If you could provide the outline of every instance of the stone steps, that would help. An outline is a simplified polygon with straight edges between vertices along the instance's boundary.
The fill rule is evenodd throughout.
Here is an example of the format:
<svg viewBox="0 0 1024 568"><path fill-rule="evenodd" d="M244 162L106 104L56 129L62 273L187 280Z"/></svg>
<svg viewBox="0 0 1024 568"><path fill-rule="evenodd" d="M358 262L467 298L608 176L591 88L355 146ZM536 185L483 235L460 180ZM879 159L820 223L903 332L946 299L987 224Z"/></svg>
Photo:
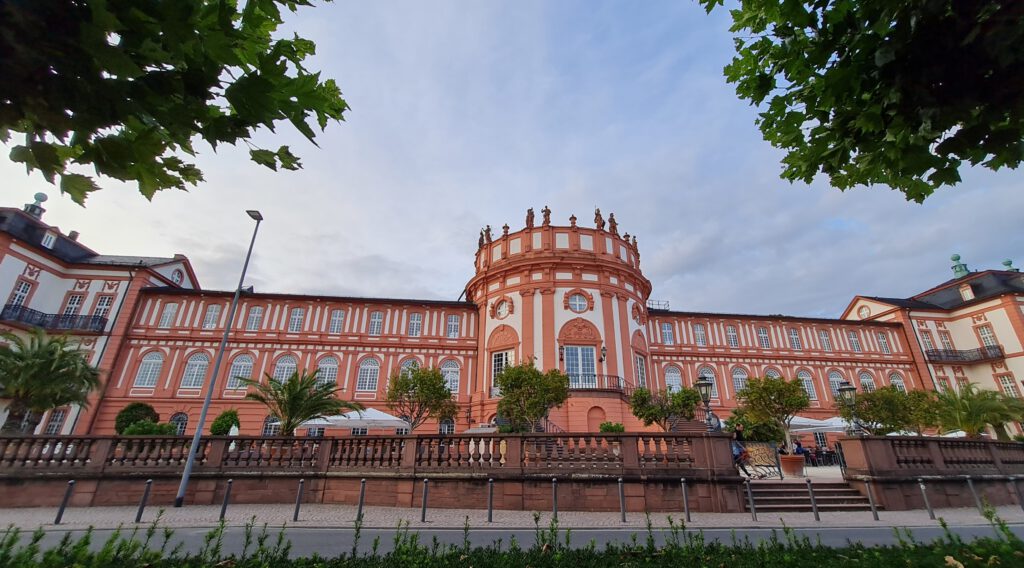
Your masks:
<svg viewBox="0 0 1024 568"><path fill-rule="evenodd" d="M756 509L760 512L812 512L810 496L805 481L751 482L751 489ZM846 483L842 482L824 482L813 484L815 499L819 512L869 511L870 507L868 499ZM749 503L745 501L744 506L749 512Z"/></svg>

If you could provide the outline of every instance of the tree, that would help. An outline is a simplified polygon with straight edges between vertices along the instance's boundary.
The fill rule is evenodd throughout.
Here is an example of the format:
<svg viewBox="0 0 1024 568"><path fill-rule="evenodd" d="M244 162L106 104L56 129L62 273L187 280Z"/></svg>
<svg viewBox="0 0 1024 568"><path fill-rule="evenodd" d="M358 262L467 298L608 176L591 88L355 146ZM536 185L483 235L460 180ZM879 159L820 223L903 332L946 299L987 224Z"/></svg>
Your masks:
<svg viewBox="0 0 1024 568"><path fill-rule="evenodd" d="M279 421L281 436L293 436L296 428L306 421L338 414L345 410L362 410L363 406L357 403L342 400L335 397L339 389L335 384L317 382L317 372L296 371L282 383L267 374L265 383L254 379L239 378L244 387L252 387L256 390L247 394L245 398L264 404L268 409L271 416Z"/></svg>
<svg viewBox="0 0 1024 568"><path fill-rule="evenodd" d="M925 431L938 427L937 403L936 394L932 391L915 390L907 393L910 403L910 414L908 423L911 429L920 434L924 434Z"/></svg>
<svg viewBox="0 0 1024 568"><path fill-rule="evenodd" d="M334 81L307 70L302 62L316 51L314 43L295 35L291 38L275 33L282 20L281 9L312 5L312 0L246 0L240 10L237 1L177 0L170 2L119 0L54 0L43 2L0 2L0 141L6 142L17 132L19 144L12 147L9 158L41 173L75 201L82 205L90 192L100 189L92 178L72 170L77 166L92 166L98 175L136 183L140 192L149 199L159 190L192 186L203 180L202 172L182 157L195 155L194 141L199 138L216 150L218 144L246 143L252 160L270 168L299 169L300 161L285 145L274 151L254 146L251 140L259 126L274 131L276 123L287 120L315 145L312 118L322 131L330 120L340 121L348 107Z"/></svg>
<svg viewBox="0 0 1024 568"><path fill-rule="evenodd" d="M542 419L546 417L551 408L559 407L567 400L569 393L569 377L555 368L543 373L534 366L532 360L516 365L507 367L494 378L495 385L500 389L502 397L498 404L498 414L510 421L512 431L535 431Z"/></svg>
<svg viewBox="0 0 1024 568"><path fill-rule="evenodd" d="M983 0L971 3L941 0L744 0L732 13L736 56L724 71L728 82L736 84L736 94L762 109L758 123L765 140L784 151L782 179L809 182L820 172L830 177L832 185L843 190L859 185L883 184L905 193L906 199L921 202L938 188L958 183L963 162L994 169L1018 167L1024 157L1024 27L1024 4L1017 0ZM699 0L709 13L724 0Z"/></svg>
<svg viewBox="0 0 1024 568"><path fill-rule="evenodd" d="M158 423L147 419L129 425L121 434L125 436L176 436L178 432L177 426L170 423Z"/></svg>
<svg viewBox="0 0 1024 568"><path fill-rule="evenodd" d="M124 434L127 428L136 423L147 421L154 423L158 423L161 417L152 406L146 403L138 402L134 402L125 406L115 417L115 432L120 435Z"/></svg>
<svg viewBox="0 0 1024 568"><path fill-rule="evenodd" d="M754 421L776 425L782 430L787 448L792 448L792 440L790 425L795 416L810 405L810 400L799 379L788 380L783 378L750 378L746 387L737 393L737 397L746 414Z"/></svg>
<svg viewBox="0 0 1024 568"><path fill-rule="evenodd" d="M237 409L228 409L219 414L211 424L210 429L211 435L220 436L229 435L232 427L240 427L240 421Z"/></svg>
<svg viewBox="0 0 1024 568"><path fill-rule="evenodd" d="M960 387L959 390L948 389L938 395L936 409L939 425L943 431L962 431L969 437L980 437L988 425L995 427L1000 438L1007 436L1003 426L1005 422L1024 419L1024 403L1018 399L1010 397L996 391L979 389L976 384L970 383Z"/></svg>
<svg viewBox="0 0 1024 568"><path fill-rule="evenodd" d="M71 344L66 336L49 337L43 330L35 329L25 339L7 331L0 335L8 344L0 346L0 401L7 402L8 414L0 432L7 434L34 432L42 416L46 411L68 405L85 406L90 393L100 386L99 370L89 364L86 352Z"/></svg>
<svg viewBox="0 0 1024 568"><path fill-rule="evenodd" d="M747 441L756 442L769 442L778 443L784 439L784 433L781 427L775 423L763 422L755 421L750 415L749 411L743 408L736 408L724 424L724 430L734 432L738 423L744 425L744 436Z"/></svg>
<svg viewBox="0 0 1024 568"><path fill-rule="evenodd" d="M851 423L855 414L861 428L874 435L882 435L910 430L920 433L925 429L934 427L934 394L924 391L903 392L890 385L873 391L858 394L853 407L846 404L840 405L840 415Z"/></svg>
<svg viewBox="0 0 1024 568"><path fill-rule="evenodd" d="M679 421L694 419L696 406L701 403L700 395L695 389L684 387L672 392L665 391L653 392L646 388L636 388L628 401L633 415L643 422L646 427L656 423L664 432L676 431Z"/></svg>
<svg viewBox="0 0 1024 568"><path fill-rule="evenodd" d="M393 374L389 380L386 397L388 407L396 412L398 416L410 424L410 431L414 431L429 418L441 420L454 418L458 409L444 376L439 369L414 367Z"/></svg>

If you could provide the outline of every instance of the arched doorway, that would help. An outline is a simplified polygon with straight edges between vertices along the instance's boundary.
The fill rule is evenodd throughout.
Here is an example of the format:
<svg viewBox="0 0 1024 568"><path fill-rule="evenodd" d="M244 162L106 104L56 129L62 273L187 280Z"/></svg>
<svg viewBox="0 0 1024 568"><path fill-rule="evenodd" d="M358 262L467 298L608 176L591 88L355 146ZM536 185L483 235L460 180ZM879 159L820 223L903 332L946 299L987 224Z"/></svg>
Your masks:
<svg viewBox="0 0 1024 568"><path fill-rule="evenodd" d="M596 432L600 431L600 425L604 422L606 422L606 414L603 408L595 406L589 409L587 416L588 432Z"/></svg>

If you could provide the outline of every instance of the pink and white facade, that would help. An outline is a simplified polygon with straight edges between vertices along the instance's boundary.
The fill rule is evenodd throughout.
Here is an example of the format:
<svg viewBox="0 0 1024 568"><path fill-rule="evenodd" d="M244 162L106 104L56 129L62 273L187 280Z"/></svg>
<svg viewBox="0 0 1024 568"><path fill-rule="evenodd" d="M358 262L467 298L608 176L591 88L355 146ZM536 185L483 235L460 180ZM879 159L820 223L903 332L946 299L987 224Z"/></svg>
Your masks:
<svg viewBox="0 0 1024 568"><path fill-rule="evenodd" d="M387 378L409 364L441 368L461 409L454 423L423 425L423 431L460 431L495 422L500 395L493 378L506 365L532 360L541 369L558 368L570 374L572 391L569 401L549 414L549 428L570 431L596 430L601 421L623 422L630 431L644 428L631 415L625 399L635 386L666 389L692 385L700 375L714 378L716 386L711 408L722 417L737 405L736 393L750 376L800 377L814 403L806 415L822 418L834 415L835 388L845 380L864 390L892 384L905 389L935 389L937 369L925 356L914 317L857 317L859 296L841 319L713 314L656 309L648 305L653 284L642 274L637 239L618 234L614 221L596 216L593 227L553 225L546 209L541 223L535 223L531 210L524 228L494 237L482 233L465 302L312 296L266 293L243 294L234 322L225 321L232 292L200 290L183 256L123 275L129 295L100 335L109 346L97 361L105 372L105 387L98 400L73 423L75 433L111 434L115 413L132 401L148 402L185 432L193 431L223 328L231 326L229 347L215 386L213 414L230 407L240 410L243 434L271 433L263 406L243 400L246 391L231 377L286 376L296 369L319 369L321 379L338 384L340 397L383 409ZM1016 343L1006 342L1006 362L1018 356L1024 328L1010 326ZM16 267L4 272L0 284L14 292L19 280ZM999 300L1000 309L1012 302L1021 317L1021 292ZM26 254L5 252L0 271ZM180 281L160 277L176 271L174 261L182 264ZM101 290L90 288L83 302L95 302ZM28 247L38 258L47 256L37 247ZM59 431L70 432L72 427L63 423Z"/></svg>

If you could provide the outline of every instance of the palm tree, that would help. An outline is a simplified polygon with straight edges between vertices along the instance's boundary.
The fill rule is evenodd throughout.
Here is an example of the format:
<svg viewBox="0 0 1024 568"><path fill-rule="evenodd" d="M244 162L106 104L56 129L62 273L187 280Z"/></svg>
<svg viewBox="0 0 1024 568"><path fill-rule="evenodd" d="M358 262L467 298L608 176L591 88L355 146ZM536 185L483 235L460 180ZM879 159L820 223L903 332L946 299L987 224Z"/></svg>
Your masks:
<svg viewBox="0 0 1024 568"><path fill-rule="evenodd" d="M87 354L71 343L66 336L50 337L43 330L35 329L25 339L7 331L0 335L7 344L0 346L0 400L7 403L8 415L0 430L4 434L20 434L34 431L44 413L49 410L71 404L86 406L89 394L100 386L99 370L89 364Z"/></svg>
<svg viewBox="0 0 1024 568"><path fill-rule="evenodd" d="M246 399L262 403L269 409L271 416L279 421L282 436L293 436L296 428L306 421L327 416L339 414L344 410L363 410L363 406L357 403L337 399L336 394L340 389L333 384L317 382L317 371L310 373L296 371L282 383L268 374L265 382L243 378L239 378L243 385L251 386L257 391L246 394Z"/></svg>
<svg viewBox="0 0 1024 568"><path fill-rule="evenodd" d="M937 408L938 420L943 431L953 431L960 430L970 437L979 437L988 425L992 425L1001 438L1006 434L1002 424L1010 421L1024 419L1024 402L996 391L979 389L976 384L970 383L960 387L959 392L949 389L937 396Z"/></svg>

